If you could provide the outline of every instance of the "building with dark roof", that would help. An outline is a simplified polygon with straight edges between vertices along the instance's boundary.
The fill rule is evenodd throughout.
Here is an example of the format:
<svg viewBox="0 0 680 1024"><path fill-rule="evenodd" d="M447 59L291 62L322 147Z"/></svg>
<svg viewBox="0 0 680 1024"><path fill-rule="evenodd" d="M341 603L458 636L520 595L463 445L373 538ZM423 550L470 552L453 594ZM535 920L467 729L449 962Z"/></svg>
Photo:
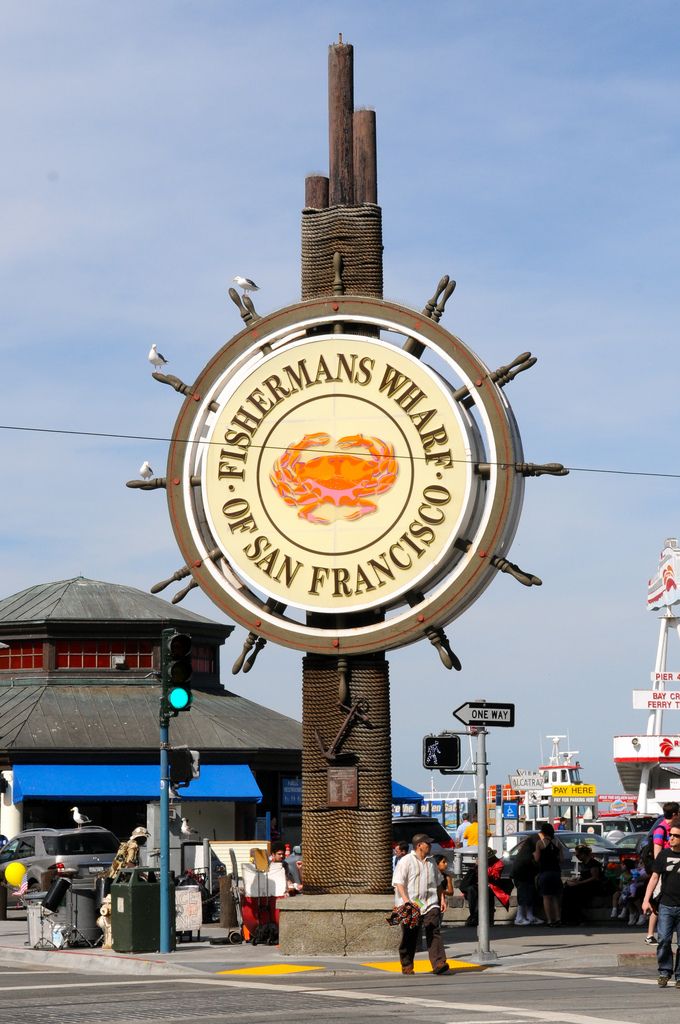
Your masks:
<svg viewBox="0 0 680 1024"><path fill-rule="evenodd" d="M300 723L226 690L220 682L220 649L234 628L177 607L134 588L79 578L35 586L0 601L0 787L0 831L8 836L33 825L69 826L74 803L92 820L122 836L139 824L146 824L159 798L159 755L160 647L162 630L172 627L193 637L192 709L171 719L171 744L200 751L201 775L180 792L181 811L200 836L220 839L253 837L256 818L269 811L292 841L299 836L301 747Z"/></svg>

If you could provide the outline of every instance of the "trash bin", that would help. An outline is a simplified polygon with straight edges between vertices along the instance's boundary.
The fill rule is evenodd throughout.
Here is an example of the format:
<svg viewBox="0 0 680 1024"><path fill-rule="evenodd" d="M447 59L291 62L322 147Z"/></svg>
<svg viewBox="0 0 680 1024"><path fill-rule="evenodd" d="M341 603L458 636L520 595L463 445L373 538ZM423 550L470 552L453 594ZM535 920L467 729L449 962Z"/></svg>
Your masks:
<svg viewBox="0 0 680 1024"><path fill-rule="evenodd" d="M123 868L115 878L111 887L111 906L112 948L118 952L158 952L160 945L160 872L152 868ZM170 920L170 949L175 949L175 887L171 885L169 914Z"/></svg>

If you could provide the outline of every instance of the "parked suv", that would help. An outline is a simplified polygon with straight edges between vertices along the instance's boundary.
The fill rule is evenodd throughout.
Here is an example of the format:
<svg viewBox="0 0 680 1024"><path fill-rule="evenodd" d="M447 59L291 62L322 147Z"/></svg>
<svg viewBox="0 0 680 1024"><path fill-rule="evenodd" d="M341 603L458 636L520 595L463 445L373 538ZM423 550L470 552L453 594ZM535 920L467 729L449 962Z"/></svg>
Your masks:
<svg viewBox="0 0 680 1024"><path fill-rule="evenodd" d="M413 815L415 816L393 817L392 822L392 847L394 848L398 842L405 841L411 845L412 837L419 833L427 834L433 841L431 855L443 854L451 864L453 857L453 850L455 843L449 834L437 820L427 816Z"/></svg>
<svg viewBox="0 0 680 1024"><path fill-rule="evenodd" d="M42 873L51 869L70 878L82 878L95 876L109 868L118 849L119 841L109 830L95 825L73 829L39 828L27 829L19 833L0 849L0 880L4 881L5 869L9 863L20 862L26 867L26 879L29 890L40 888Z"/></svg>

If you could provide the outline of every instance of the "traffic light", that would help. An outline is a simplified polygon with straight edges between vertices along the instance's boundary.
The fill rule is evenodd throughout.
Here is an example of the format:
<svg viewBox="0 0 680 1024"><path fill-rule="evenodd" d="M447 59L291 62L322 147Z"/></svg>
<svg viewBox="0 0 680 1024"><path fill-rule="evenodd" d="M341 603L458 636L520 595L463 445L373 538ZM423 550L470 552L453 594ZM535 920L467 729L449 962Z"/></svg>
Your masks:
<svg viewBox="0 0 680 1024"><path fill-rule="evenodd" d="M169 747L168 752L168 760L170 784L174 787L188 786L192 781L200 776L200 752L186 747Z"/></svg>
<svg viewBox="0 0 680 1024"><path fill-rule="evenodd" d="M444 734L442 735L426 736L423 740L423 767L433 770L437 769L444 773L452 772L460 768L461 758L460 736L453 734Z"/></svg>
<svg viewBox="0 0 680 1024"><path fill-rule="evenodd" d="M168 629L162 631L161 660L162 698L164 714L175 716L181 711L189 710L192 703L191 679L192 675L192 638L187 634Z"/></svg>

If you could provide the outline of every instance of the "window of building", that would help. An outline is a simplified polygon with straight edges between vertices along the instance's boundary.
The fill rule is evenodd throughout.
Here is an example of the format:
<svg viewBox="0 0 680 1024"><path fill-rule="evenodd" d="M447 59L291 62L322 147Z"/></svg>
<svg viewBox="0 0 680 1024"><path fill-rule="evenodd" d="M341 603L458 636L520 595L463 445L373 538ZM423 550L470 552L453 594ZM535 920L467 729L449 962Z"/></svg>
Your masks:
<svg viewBox="0 0 680 1024"><path fill-rule="evenodd" d="M195 672L208 673L215 674L215 648L207 645L194 645L192 649L192 667Z"/></svg>
<svg viewBox="0 0 680 1024"><path fill-rule="evenodd" d="M10 641L8 648L0 646L0 670L16 670L20 671L38 669L43 668L43 645L41 641Z"/></svg>
<svg viewBox="0 0 680 1024"><path fill-rule="evenodd" d="M113 669L122 658L127 669L153 669L153 646L150 640L123 639L95 639L91 640L73 639L56 641L55 661L57 669L81 670L86 669Z"/></svg>

